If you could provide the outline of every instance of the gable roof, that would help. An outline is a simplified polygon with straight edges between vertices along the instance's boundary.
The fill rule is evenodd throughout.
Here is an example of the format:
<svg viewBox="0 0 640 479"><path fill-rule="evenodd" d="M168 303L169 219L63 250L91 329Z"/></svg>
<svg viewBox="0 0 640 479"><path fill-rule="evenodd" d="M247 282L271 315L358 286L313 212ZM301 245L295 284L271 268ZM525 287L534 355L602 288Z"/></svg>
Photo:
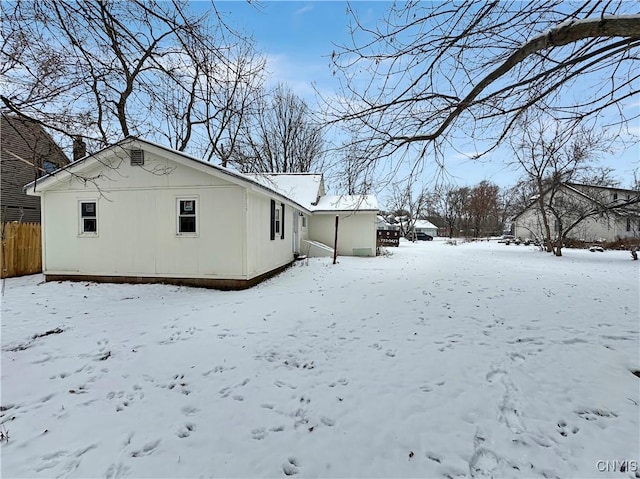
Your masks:
<svg viewBox="0 0 640 479"><path fill-rule="evenodd" d="M312 211L317 212L359 211L373 211L377 212L379 210L376 196L370 195L335 195L333 196L322 196L318 202L318 204L313 207Z"/></svg>
<svg viewBox="0 0 640 479"><path fill-rule="evenodd" d="M3 113L0 122L1 139L3 156L10 155L8 158L23 162L26 166L40 168L44 159L58 166L68 164L69 159L58 145L39 123L20 117Z"/></svg>
<svg viewBox="0 0 640 479"><path fill-rule="evenodd" d="M290 198L299 204L304 206L310 210L314 208L320 197L324 192L324 182L322 174L310 173L254 173L244 175L265 186L269 187Z"/></svg>
<svg viewBox="0 0 640 479"><path fill-rule="evenodd" d="M589 195L589 190L597 190L614 192L619 193L633 194L635 198L616 204L613 209L623 212L623 207L628 206L634 206L636 210L640 201L640 191L616 187L591 185L569 182L564 182L560 184L560 188L570 192L604 208L611 207L601 203L601 199L593 197ZM540 195L535 195L526 207L512 218L512 222L516 220L536 204ZM552 188L550 187L544 191L543 196L546 196Z"/></svg>
<svg viewBox="0 0 640 479"><path fill-rule="evenodd" d="M211 174L216 173L231 182L243 186L249 186L262 192L289 202L309 213L311 212L307 207L299 203L293 198L287 196L272 187L267 186L246 175L202 160L187 154L141 138L130 136L112 145L106 147L92 154L87 155L69 164L26 185L23 190L34 190L32 194L36 194L35 189L39 191L45 191L50 187L54 185L61 179L65 179L71 175L76 174L91 166L102 157L106 157L111 151L117 148L124 148L130 146L139 147L143 146L150 151L155 150L170 154L172 160Z"/></svg>
<svg viewBox="0 0 640 479"><path fill-rule="evenodd" d="M310 173L258 173L260 174L245 174L264 185L270 185L282 194L291 198L303 205L313 212L366 211L378 211L378 205L376 197L372 195L340 195L328 196L324 195L324 182L322 174Z"/></svg>
<svg viewBox="0 0 640 479"><path fill-rule="evenodd" d="M423 220L419 219L415 221L414 228L421 228L438 229L438 227L429 221L427 220Z"/></svg>

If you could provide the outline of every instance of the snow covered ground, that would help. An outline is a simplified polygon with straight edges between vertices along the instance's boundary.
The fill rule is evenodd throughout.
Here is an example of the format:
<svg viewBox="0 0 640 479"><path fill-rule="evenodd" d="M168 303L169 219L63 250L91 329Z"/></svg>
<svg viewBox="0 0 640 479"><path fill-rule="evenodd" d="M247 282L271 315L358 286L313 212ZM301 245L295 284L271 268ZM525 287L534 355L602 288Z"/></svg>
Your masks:
<svg viewBox="0 0 640 479"><path fill-rule="evenodd" d="M296 474L300 477L638 477L640 379L631 372L639 369L639 264L626 252L593 253L566 249L561 260L530 247L487 243L446 244L443 240L412 244L403 241L390 257L341 258L335 267L326 257L303 262L249 291L227 292L162 285L119 285L76 283L41 283L42 276L8 279L2 303L1 431L10 437L0 445L3 477L282 477Z"/></svg>

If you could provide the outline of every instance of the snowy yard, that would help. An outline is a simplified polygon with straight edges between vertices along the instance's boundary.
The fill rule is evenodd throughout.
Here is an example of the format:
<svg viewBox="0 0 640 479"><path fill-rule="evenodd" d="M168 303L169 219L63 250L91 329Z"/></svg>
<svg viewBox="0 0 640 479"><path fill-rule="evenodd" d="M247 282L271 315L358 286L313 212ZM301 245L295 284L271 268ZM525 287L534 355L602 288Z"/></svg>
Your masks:
<svg viewBox="0 0 640 479"><path fill-rule="evenodd" d="M631 372L639 369L639 264L626 252L593 253L566 249L561 260L530 247L485 243L450 245L435 241L412 244L403 241L390 257L341 259L335 267L328 259L311 259L252 289L237 293L159 285L117 285L77 283L40 283L42 276L8 279L2 303L2 430L10 437L0 445L3 477L282 477L296 474L300 477L638 477L640 379ZM627 461L626 472L620 473L617 461Z"/></svg>

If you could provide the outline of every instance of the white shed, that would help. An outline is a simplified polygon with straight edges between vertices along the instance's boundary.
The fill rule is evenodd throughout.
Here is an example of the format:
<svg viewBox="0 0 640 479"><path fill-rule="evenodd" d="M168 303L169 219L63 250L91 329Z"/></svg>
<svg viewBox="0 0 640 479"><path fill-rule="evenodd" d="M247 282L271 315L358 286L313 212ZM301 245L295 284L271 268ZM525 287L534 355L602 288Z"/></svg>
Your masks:
<svg viewBox="0 0 640 479"><path fill-rule="evenodd" d="M311 214L307 209L288 198L242 175L159 145L135 138L129 138L77 161L26 186L27 194L41 196L43 269L46 280L68 279L119 282L165 282L231 289L248 287L281 270L294 260L294 226L300 213Z"/></svg>
<svg viewBox="0 0 640 479"><path fill-rule="evenodd" d="M241 174L142 139L131 137L41 178L25 187L27 194L41 197L43 270L46 280L76 280L122 282L162 282L230 289L246 288L284 269L295 260L310 238L320 242L333 236L333 226L326 223L324 206L316 211L317 204L323 204L335 214L339 205L349 209L338 213L344 218L338 254L375 254L375 216L377 208L374 197L346 204L344 199L333 201L324 196L322 174L283 175L276 181Z"/></svg>

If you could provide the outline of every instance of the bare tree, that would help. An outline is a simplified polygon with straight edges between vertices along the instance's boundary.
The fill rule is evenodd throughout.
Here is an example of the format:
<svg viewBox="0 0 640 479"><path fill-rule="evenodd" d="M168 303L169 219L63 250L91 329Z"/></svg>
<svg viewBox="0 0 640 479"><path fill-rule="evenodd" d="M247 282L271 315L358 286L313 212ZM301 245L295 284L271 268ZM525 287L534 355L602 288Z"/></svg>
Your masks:
<svg viewBox="0 0 640 479"><path fill-rule="evenodd" d="M259 83L265 62L255 55L250 39L238 35L227 26L213 4L206 13L194 13L185 0L157 1L133 0L126 2L115 1L19 0L15 2L3 2L2 78L6 88L1 98L5 108L15 113L32 119L69 138L80 136L89 141L89 147L99 148L131 134L167 142L182 152L195 143L203 147L209 158L219 153L223 137L228 144L233 144L234 130L241 121L246 92Z"/></svg>
<svg viewBox="0 0 640 479"><path fill-rule="evenodd" d="M274 90L264 95L256 113L242 126L237 142L237 149L232 155L231 162L244 172L280 172L284 173L299 172L309 172L317 169L321 171L324 153L324 142L322 129L313 119L308 105L289 88L283 84L279 84Z"/></svg>
<svg viewBox="0 0 640 479"><path fill-rule="evenodd" d="M499 228L498 209L498 198L500 189L498 186L487 181L482 181L471 189L467 209L473 230L474 237L479 237L488 234L495 234Z"/></svg>
<svg viewBox="0 0 640 479"><path fill-rule="evenodd" d="M424 212L426 206L429 201L429 192L424 188L418 189L414 192L415 184L413 177L402 183L396 183L391 185L391 195L389 202L390 209L396 213L400 213L400 216L406 216L405 220L400 222L401 231L401 235L406 235L414 241L416 240L415 227L416 222Z"/></svg>
<svg viewBox="0 0 640 479"><path fill-rule="evenodd" d="M515 159L514 163L525 173L525 183L532 186L534 190L531 200L535 201L542 223L542 229L546 250L560 256L563 241L571 230L587 218L611 212L612 208L607 208L608 201L599 199L597 195L590 201L574 200L572 196L564 194L565 186L573 182L586 183L596 186L611 186L616 184L610 177L609 170L593 167L593 161L601 153L609 150L611 143L611 138L601 131L577 122L571 123L558 121L545 115L538 115L531 118L524 118L519 122L518 129L510 140L511 148ZM602 205L593 208L594 203Z"/></svg>
<svg viewBox="0 0 640 479"><path fill-rule="evenodd" d="M415 0L391 6L385 18L371 26L349 9L353 19L351 44L343 46L332 55L333 71L341 83L337 99L331 99L327 104L332 121L347 123L351 131L359 131L358 143L370 145L369 161L374 162L401 154L413 161L442 158L442 149L458 136L479 141L482 154L493 149L506 138L521 114L532 106L542 107L560 119L607 117L613 123L623 126L638 115L635 109L629 118L623 103L637 95L640 73L637 67L637 54L640 43L640 10L637 3L623 0L568 3L562 0L441 2L422 2ZM580 95L571 94L574 87L579 88ZM407 149L413 149L415 155L406 155Z"/></svg>

